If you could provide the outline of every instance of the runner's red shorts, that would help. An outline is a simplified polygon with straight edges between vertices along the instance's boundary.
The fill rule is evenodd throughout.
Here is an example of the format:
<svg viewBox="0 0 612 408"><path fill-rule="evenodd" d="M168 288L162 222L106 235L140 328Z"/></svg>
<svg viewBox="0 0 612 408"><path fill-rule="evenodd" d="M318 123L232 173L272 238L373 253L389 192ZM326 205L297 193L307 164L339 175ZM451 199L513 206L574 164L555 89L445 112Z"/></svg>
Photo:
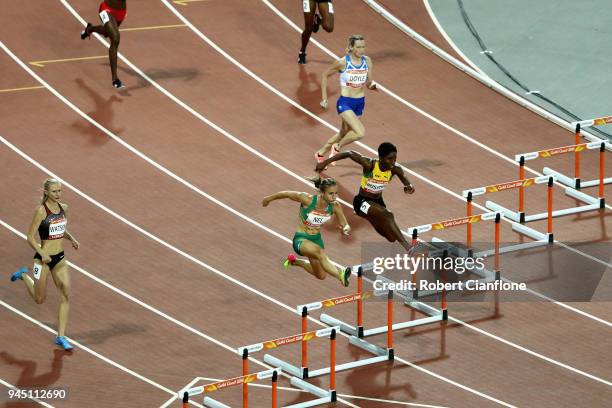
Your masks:
<svg viewBox="0 0 612 408"><path fill-rule="evenodd" d="M113 9L106 4L103 0L99 8L99 13L102 13L102 11L106 11L111 14L113 15L119 25L125 18L127 13L127 9L122 10L114 9Z"/></svg>

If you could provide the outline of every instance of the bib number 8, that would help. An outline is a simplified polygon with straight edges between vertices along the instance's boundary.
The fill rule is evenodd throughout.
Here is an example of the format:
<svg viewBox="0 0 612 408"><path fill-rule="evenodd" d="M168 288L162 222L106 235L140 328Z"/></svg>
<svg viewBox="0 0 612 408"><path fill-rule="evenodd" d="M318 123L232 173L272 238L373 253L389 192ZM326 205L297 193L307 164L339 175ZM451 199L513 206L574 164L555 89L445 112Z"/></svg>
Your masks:
<svg viewBox="0 0 612 408"><path fill-rule="evenodd" d="M42 272L43 268L42 264L35 262L33 266L33 275L36 280L39 280Z"/></svg>

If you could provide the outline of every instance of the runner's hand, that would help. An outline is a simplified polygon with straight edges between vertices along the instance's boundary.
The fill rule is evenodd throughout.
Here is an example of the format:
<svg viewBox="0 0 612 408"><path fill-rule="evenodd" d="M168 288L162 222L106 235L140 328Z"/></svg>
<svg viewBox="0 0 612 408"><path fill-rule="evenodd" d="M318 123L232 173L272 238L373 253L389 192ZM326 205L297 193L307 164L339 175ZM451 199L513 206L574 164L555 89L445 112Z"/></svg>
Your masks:
<svg viewBox="0 0 612 408"><path fill-rule="evenodd" d="M46 254L42 256L42 263L47 264L51 262L51 257L48 255Z"/></svg>
<svg viewBox="0 0 612 408"><path fill-rule="evenodd" d="M404 186L404 192L408 194L412 194L416 191L415 190L414 186L410 184L409 186Z"/></svg>
<svg viewBox="0 0 612 408"><path fill-rule="evenodd" d="M328 107L328 100L326 99L322 99L320 103L320 105L323 109L327 109Z"/></svg>
<svg viewBox="0 0 612 408"><path fill-rule="evenodd" d="M320 173L325 170L326 166L321 163L317 163L315 170L318 173ZM319 177L320 179L320 176Z"/></svg>
<svg viewBox="0 0 612 408"><path fill-rule="evenodd" d="M71 245L72 243L73 248L78 250L80 246L80 244L76 239L72 239L71 241Z"/></svg>
<svg viewBox="0 0 612 408"><path fill-rule="evenodd" d="M339 227L341 230L343 235L348 236L350 234L351 228L349 224L344 225L346 226L339 226Z"/></svg>
<svg viewBox="0 0 612 408"><path fill-rule="evenodd" d="M377 86L375 82L373 81L371 82L367 85L368 89L372 90L376 90L377 88Z"/></svg>

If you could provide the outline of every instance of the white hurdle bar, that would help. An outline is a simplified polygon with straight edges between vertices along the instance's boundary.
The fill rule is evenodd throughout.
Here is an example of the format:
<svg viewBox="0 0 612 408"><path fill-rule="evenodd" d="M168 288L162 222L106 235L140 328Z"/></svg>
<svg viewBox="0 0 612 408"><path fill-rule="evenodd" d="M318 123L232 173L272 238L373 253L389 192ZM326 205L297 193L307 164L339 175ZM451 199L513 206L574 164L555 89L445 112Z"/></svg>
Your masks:
<svg viewBox="0 0 612 408"><path fill-rule="evenodd" d="M570 209L553 211L553 184L556 179L552 176L541 176L527 179L521 179L509 182L466 190L463 191L463 196L467 198L468 206L468 213L470 212L471 200L473 196L488 194L518 188L519 190L519 211L513 211L492 201L485 201L486 208L502 215L517 223L521 223L544 219L548 219L547 238L548 242L554 242L552 227L552 221L553 217L567 214L578 210ZM547 212L526 216L524 210L524 189L533 185L546 183L548 187Z"/></svg>
<svg viewBox="0 0 612 408"><path fill-rule="evenodd" d="M606 149L610 149L611 144L609 142L601 141L586 143L579 143L580 139L578 130L575 145L566 146L515 155L515 159L519 165L519 178L523 179L525 174L524 170L525 162L539 158L549 158L561 154L574 153L574 178L569 177L548 167L544 167L543 171L544 175L555 176L556 180L569 187L578 190L585 187L599 186L599 198L600 208L605 208L604 189L604 185L612 183L612 178L605 178L605 153ZM582 181L580 175L580 155L582 151L599 149L599 175L598 179L587 181ZM590 204L593 199L591 196L587 202Z"/></svg>
<svg viewBox="0 0 612 408"><path fill-rule="evenodd" d="M324 313L320 317L321 321L331 326L339 326L341 331L359 339L379 334L385 333L390 327L392 331L429 324L447 319L447 314L446 310L432 312L431 308L424 308L419 302L409 303L405 303L405 305L418 310L427 315L427 317L416 319L413 318L408 321L397 323L393 323L393 316L388 307L387 325L369 329L364 328L362 315L363 313L361 303L369 292L363 292L362 283L363 267L373 267L372 263L358 266L358 294L346 296L354 296L358 303L357 327ZM389 354L384 349L378 348L372 348L368 346L369 343L364 341L360 342L352 338L349 341L353 344L363 348L380 357ZM310 310L314 310L326 306L321 302L329 302L329 300L300 306L301 308L306 307ZM387 285L396 283L380 276L376 280L383 280ZM332 304L325 307L330 307L335 304ZM360 292L363 296L358 296Z"/></svg>
<svg viewBox="0 0 612 408"><path fill-rule="evenodd" d="M363 330L362 323L357 327L352 326L327 315L321 314L320 320L341 331L344 329L351 334L349 342L370 352L376 356L374 357L341 364L335 366L335 371L342 371L354 368L377 363L384 361L393 360L392 339L386 349L381 348L364 341L360 341L357 333L362 336L369 335L369 330ZM264 361L275 366L284 368L284 370L301 379L312 378L330 373L331 366L315 370L309 370L308 365L308 352L307 343L303 341L302 348L301 367L297 367L273 356L268 355L264 356ZM359 285L358 293L311 303L304 305L300 305L296 308L301 312L302 318L302 333L307 332L307 318L309 311L316 310L326 307L330 307L355 301L362 302L366 296L370 296L370 292L363 292L362 285ZM362 305L358 309L358 321L362 322ZM360 267L358 273L358 278L362 279L362 271ZM388 316L388 319L392 319L392 314ZM387 311L392 313L392 309Z"/></svg>
<svg viewBox="0 0 612 408"><path fill-rule="evenodd" d="M575 129L575 144L579 144L582 136L581 129L585 127L598 126L609 124L612 124L612 116L607 116L598 118L588 119L580 121L571 122L571 124ZM584 135L584 138L592 142L601 142L603 139L590 135ZM612 146L612 144L607 144L605 149L610 150ZM579 161L579 154L578 159Z"/></svg>
<svg viewBox="0 0 612 408"><path fill-rule="evenodd" d="M271 378L272 384L272 393L271 404L272 408L277 408L277 390L278 376L282 369L276 368L251 374L243 375L238 377L222 380L201 386L184 389L178 392L178 397L182 398L183 408L187 408L189 404L189 398L200 394L204 394L203 401L203 406L211 408L230 408L229 406L218 401L207 395L213 392L242 384L243 386L243 408L248 408L248 396L246 389L249 383L259 380Z"/></svg>
<svg viewBox="0 0 612 408"><path fill-rule="evenodd" d="M336 335L340 327L330 327L315 331L305 332L299 334L254 344L238 348L237 352L243 356L248 358L249 353L257 352L266 349L271 349L301 341L303 343L318 338L329 337L330 341L330 364L326 373L330 374L329 390L326 391L307 383L292 380L292 384L320 398L317 399L285 407L286 408L302 408L335 402L337 398L335 387L336 359ZM295 366L269 354L264 354L264 362L280 369L300 379L309 378L308 369L300 368Z"/></svg>
<svg viewBox="0 0 612 408"><path fill-rule="evenodd" d="M494 271L490 271L486 269L476 269L469 271L479 276L479 281L488 282L501 279L500 262L499 258L500 250L500 223L503 216L502 212L494 212L477 215L472 215L472 193L466 194L467 202L467 212L468 216L461 218L448 220L436 223L423 225L411 228L413 240L418 239L418 234L428 232L434 230L439 230L466 225L467 237L467 250L459 248L443 240L433 236L430 245L437 249L442 249L444 258L450 255L465 257L474 257L472 242L471 228L472 224L482 221L494 220L495 224L494 235L494 249L489 251L495 256L494 263ZM443 305L442 309L446 310L446 304L445 291L433 290L420 290L416 289L407 293L405 302L408 306L413 304L413 299L417 299L441 293ZM416 274L413 274L413 282L416 282ZM488 251L482 251L480 255L487 253L488 257Z"/></svg>

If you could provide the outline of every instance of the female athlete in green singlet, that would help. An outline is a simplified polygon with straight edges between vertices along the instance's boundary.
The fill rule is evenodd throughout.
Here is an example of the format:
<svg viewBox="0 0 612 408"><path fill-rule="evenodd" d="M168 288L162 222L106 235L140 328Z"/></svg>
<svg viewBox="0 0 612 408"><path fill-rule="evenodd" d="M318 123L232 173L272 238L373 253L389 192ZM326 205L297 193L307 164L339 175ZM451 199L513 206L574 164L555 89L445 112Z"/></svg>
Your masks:
<svg viewBox="0 0 612 408"><path fill-rule="evenodd" d="M301 267L319 279L324 279L328 273L341 281L344 286L348 286L351 273L351 267L337 269L331 262L324 251L324 244L320 232L320 227L335 215L343 234L348 235L350 231L350 227L343 212L341 205L337 201L337 186L334 179L330 178L316 181L315 186L319 188L320 194L312 195L304 192L282 191L268 196L263 199L262 206L267 207L271 201L287 198L300 203L298 228L293 238L293 247L296 253L307 257L308 261L298 260L294 254L290 254L285 263L285 267L292 265Z"/></svg>

